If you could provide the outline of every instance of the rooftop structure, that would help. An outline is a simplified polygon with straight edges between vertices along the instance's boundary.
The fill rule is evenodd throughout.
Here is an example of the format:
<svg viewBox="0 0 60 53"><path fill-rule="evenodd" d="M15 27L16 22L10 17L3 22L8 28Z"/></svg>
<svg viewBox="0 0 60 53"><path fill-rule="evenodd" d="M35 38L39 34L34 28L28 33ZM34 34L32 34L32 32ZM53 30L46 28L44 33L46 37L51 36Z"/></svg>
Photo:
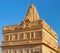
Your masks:
<svg viewBox="0 0 60 53"><path fill-rule="evenodd" d="M58 51L58 38L56 32L54 32L54 31L45 21L40 18L35 6L32 4L29 8L26 15L25 19L19 24L17 24L9 26L4 26L3 28L2 43L2 53L57 53Z"/></svg>

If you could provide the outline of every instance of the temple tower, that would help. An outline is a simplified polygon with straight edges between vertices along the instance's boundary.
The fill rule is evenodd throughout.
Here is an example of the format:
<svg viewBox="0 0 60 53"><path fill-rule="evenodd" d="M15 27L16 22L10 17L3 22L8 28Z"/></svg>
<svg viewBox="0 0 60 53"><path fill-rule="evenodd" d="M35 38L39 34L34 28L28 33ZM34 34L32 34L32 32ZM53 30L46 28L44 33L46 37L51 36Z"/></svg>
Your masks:
<svg viewBox="0 0 60 53"><path fill-rule="evenodd" d="M45 21L40 18L35 6L32 4L29 8L26 14L25 18L21 23L21 24L12 25L8 26L4 26L3 29L2 40L2 44L1 49L2 47L2 53L57 53L58 51L58 40L57 35L53 30Z"/></svg>

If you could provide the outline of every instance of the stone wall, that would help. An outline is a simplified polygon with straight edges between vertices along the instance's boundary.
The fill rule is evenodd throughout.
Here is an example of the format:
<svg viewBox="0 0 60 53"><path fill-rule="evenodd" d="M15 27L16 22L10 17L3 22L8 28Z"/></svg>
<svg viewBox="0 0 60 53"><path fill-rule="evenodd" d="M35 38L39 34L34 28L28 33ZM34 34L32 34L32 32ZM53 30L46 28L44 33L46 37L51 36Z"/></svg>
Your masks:
<svg viewBox="0 0 60 53"><path fill-rule="evenodd" d="M58 53L48 47L44 45L42 45L42 53Z"/></svg>
<svg viewBox="0 0 60 53"><path fill-rule="evenodd" d="M60 45L58 48L58 53L60 53Z"/></svg>
<svg viewBox="0 0 60 53"><path fill-rule="evenodd" d="M58 49L58 41L46 31L43 29L41 30L43 30L42 33L42 43L44 43L49 46L56 50Z"/></svg>

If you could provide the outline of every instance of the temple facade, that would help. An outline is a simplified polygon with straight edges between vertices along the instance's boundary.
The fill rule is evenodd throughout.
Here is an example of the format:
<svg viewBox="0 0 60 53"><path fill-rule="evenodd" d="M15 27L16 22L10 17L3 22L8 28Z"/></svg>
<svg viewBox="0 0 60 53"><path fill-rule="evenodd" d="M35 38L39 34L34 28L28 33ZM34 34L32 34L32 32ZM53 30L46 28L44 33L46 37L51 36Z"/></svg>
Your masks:
<svg viewBox="0 0 60 53"><path fill-rule="evenodd" d="M3 28L2 39L2 44L1 49L2 47L2 53L57 53L58 51L58 39L57 35L54 31L45 21L40 18L35 6L32 4L29 8L24 19L23 20L20 24L16 24L8 26L4 26Z"/></svg>

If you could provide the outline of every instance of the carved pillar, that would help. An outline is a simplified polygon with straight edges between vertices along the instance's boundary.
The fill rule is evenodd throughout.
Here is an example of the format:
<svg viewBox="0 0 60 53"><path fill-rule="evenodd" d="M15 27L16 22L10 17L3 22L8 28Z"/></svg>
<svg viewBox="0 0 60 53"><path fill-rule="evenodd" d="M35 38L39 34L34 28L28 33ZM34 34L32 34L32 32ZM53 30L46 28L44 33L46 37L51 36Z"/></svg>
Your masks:
<svg viewBox="0 0 60 53"><path fill-rule="evenodd" d="M12 52L9 50L8 50L8 53Z"/></svg>
<svg viewBox="0 0 60 53"><path fill-rule="evenodd" d="M25 53L24 49L22 49L23 52L21 53Z"/></svg>
<svg viewBox="0 0 60 53"><path fill-rule="evenodd" d="M8 41L10 41L10 34L9 37Z"/></svg>
<svg viewBox="0 0 60 53"><path fill-rule="evenodd" d="M17 53L19 53L19 50L17 48Z"/></svg>
<svg viewBox="0 0 60 53"><path fill-rule="evenodd" d="M18 49L16 49L16 52L18 53Z"/></svg>
<svg viewBox="0 0 60 53"><path fill-rule="evenodd" d="M31 48L29 48L29 53L31 53Z"/></svg>
<svg viewBox="0 0 60 53"><path fill-rule="evenodd" d="M19 36L19 32L18 35L18 41L20 37Z"/></svg>
<svg viewBox="0 0 60 53"><path fill-rule="evenodd" d="M34 40L35 38L35 31L34 33Z"/></svg>
<svg viewBox="0 0 60 53"><path fill-rule="evenodd" d="M30 33L30 40L31 38L31 31Z"/></svg>
<svg viewBox="0 0 60 53"><path fill-rule="evenodd" d="M26 39L26 36L24 32L24 39Z"/></svg>

